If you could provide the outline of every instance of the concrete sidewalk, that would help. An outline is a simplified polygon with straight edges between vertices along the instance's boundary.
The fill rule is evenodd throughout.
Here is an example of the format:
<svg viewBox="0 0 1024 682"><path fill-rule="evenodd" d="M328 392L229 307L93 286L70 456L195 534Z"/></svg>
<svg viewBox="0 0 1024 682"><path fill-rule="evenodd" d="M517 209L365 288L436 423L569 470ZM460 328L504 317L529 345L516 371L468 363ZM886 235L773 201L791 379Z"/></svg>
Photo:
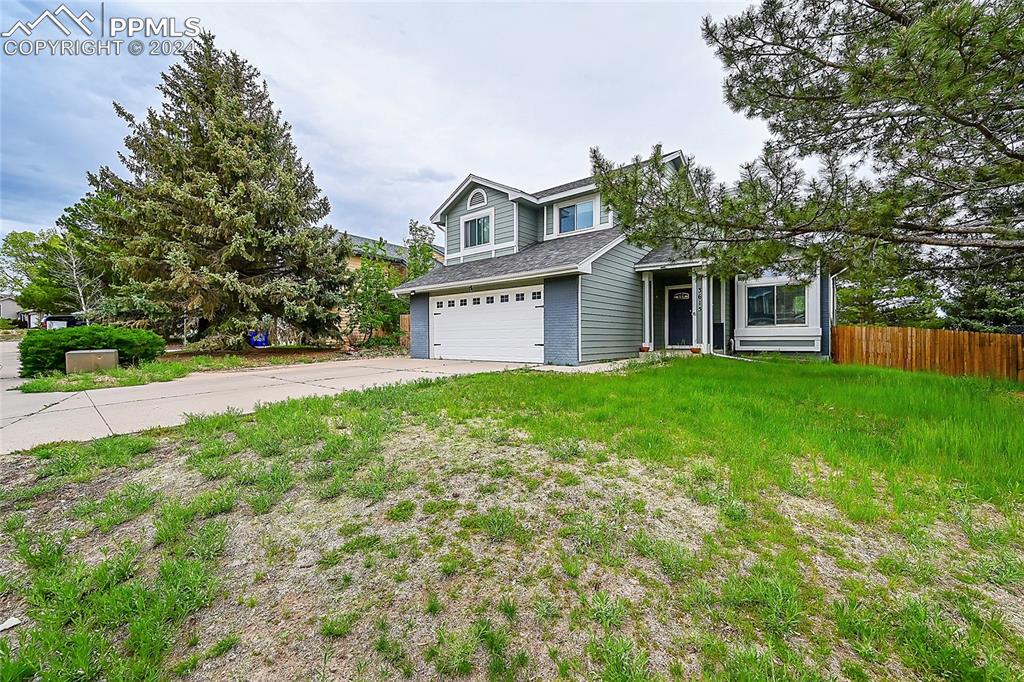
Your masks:
<svg viewBox="0 0 1024 682"><path fill-rule="evenodd" d="M376 386L434 378L522 368L523 364L473 361L418 360L403 357L349 360L224 372L196 373L171 382L69 393L47 393L25 394L11 389L17 385L17 353L13 354L14 370L9 348L0 349L0 455L58 440L82 441L114 434L135 432L155 427L172 426L183 423L187 414L208 414L222 412L230 408L250 413L258 404L309 396L329 395Z"/></svg>

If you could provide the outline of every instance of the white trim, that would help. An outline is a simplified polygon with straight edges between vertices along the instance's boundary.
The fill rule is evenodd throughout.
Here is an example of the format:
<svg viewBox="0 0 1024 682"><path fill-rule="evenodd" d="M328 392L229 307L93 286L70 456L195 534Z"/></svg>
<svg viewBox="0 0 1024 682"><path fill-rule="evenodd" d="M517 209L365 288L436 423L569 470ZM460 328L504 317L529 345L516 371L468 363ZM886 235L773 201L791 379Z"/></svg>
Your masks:
<svg viewBox="0 0 1024 682"><path fill-rule="evenodd" d="M694 347L693 338L693 334L694 328L693 319L695 315L696 308L694 304L694 296L693 291L694 287L691 276L691 284L664 285L664 348L669 349L686 349ZM691 341L689 345L669 345L669 297L668 292L675 289L691 289Z"/></svg>
<svg viewBox="0 0 1024 682"><path fill-rule="evenodd" d="M493 207L463 215L460 219L460 230L459 234L460 246L460 254L464 256L489 251L495 249L494 244L496 228L495 221L495 209ZM477 219L482 217L489 217L489 241L484 244L475 245L471 247L467 246L465 242L465 233L464 228L466 222Z"/></svg>
<svg viewBox="0 0 1024 682"><path fill-rule="evenodd" d="M601 198L599 194L594 194L590 195L575 197L571 202L567 201L555 203L551 204L552 208L552 235L544 234L544 241L597 231L610 228L612 223L600 223ZM566 207L570 205L574 206L589 201L593 201L593 219L594 221L590 227L582 228L578 228L566 233L561 233L558 226L555 221L560 208Z"/></svg>
<svg viewBox="0 0 1024 682"><path fill-rule="evenodd" d="M546 277L570 274L591 274L593 262L612 249L627 239L622 234L601 248L585 260L576 265L564 266L503 275L429 285L418 287L400 287L390 290L394 294L408 294L468 287L483 284L519 281L540 276ZM492 247L487 250L497 250L514 246L510 242Z"/></svg>
<svg viewBox="0 0 1024 682"><path fill-rule="evenodd" d="M808 282L801 282L784 275L772 275L746 280L737 279L734 287L736 318L734 322L733 337L736 351L767 350L786 352L818 352L821 346L822 328L823 322L820 318L820 289L822 282L819 272ZM794 325L748 326L747 296L746 291L748 286L784 286L786 285L803 285L805 289L805 323ZM796 347L780 346L774 343L778 340L813 340L813 346ZM758 348L752 348L752 344L757 344Z"/></svg>
<svg viewBox="0 0 1024 682"><path fill-rule="evenodd" d="M643 313L642 317L643 325L643 343L642 348L647 351L653 350L652 319L651 311L652 305L652 291L653 275L649 272L642 273L643 297Z"/></svg>
<svg viewBox="0 0 1024 682"><path fill-rule="evenodd" d="M518 252L519 236L519 219L518 202L512 202L513 210L513 229L514 227L513 241L516 247L514 252Z"/></svg>
<svg viewBox="0 0 1024 682"><path fill-rule="evenodd" d="M580 194L596 191L596 185L592 183L540 198L512 187L470 173L449 196L441 206L432 214L430 219L432 223L438 224L445 212L460 194L473 182L507 194L510 200L523 199L537 205L548 203ZM662 162L671 162L683 158L680 149L662 156Z"/></svg>
<svg viewBox="0 0 1024 682"><path fill-rule="evenodd" d="M394 294L411 294L454 289L469 288L480 285L499 284L537 278L552 277L562 275L579 274L587 272L575 265L527 271L506 275L502 275L428 285L416 287L398 287L390 291Z"/></svg>
<svg viewBox="0 0 1024 682"><path fill-rule="evenodd" d="M487 193L481 187L471 191L467 199L466 207L468 211L478 207L484 207L487 205L488 201ZM474 205L472 202L474 196L475 196L479 193L483 198L483 203Z"/></svg>
<svg viewBox="0 0 1024 682"><path fill-rule="evenodd" d="M645 265L635 265L634 270L638 272L652 271L670 269L691 267L705 265L709 262L706 258L687 261L671 261L643 264Z"/></svg>
<svg viewBox="0 0 1024 682"><path fill-rule="evenodd" d="M580 263L581 271L588 273L592 272L592 266L595 261L626 240L626 235L620 235L620 236L612 240L607 244L596 251L596 252Z"/></svg>
<svg viewBox="0 0 1024 682"><path fill-rule="evenodd" d="M536 198L529 194L515 188L478 176L471 174L466 177L437 210L430 217L431 222L437 224L450 206L467 187L474 183L507 194L511 201L521 197L535 204L541 203Z"/></svg>
<svg viewBox="0 0 1024 682"><path fill-rule="evenodd" d="M582 277L577 277L577 363L582 364Z"/></svg>

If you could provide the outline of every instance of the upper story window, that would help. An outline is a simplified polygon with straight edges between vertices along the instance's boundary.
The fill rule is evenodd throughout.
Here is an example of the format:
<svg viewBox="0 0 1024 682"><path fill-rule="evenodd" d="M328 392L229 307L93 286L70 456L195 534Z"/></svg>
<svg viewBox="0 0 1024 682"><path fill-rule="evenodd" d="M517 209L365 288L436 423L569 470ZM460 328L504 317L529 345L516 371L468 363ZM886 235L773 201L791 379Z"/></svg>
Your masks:
<svg viewBox="0 0 1024 682"><path fill-rule="evenodd" d="M463 245L467 248L485 245L491 243L491 219L490 215L484 215L463 220Z"/></svg>
<svg viewBox="0 0 1024 682"><path fill-rule="evenodd" d="M588 228L593 227L594 221L595 203L593 199L566 206L560 206L558 210L558 230L560 234L568 233Z"/></svg>
<svg viewBox="0 0 1024 682"><path fill-rule="evenodd" d="M806 325L807 288L803 285L770 285L748 286L746 290L747 316L747 326L765 326Z"/></svg>
<svg viewBox="0 0 1024 682"><path fill-rule="evenodd" d="M469 209L486 205L487 201L486 193L481 189L475 189L469 196L467 200L467 209Z"/></svg>

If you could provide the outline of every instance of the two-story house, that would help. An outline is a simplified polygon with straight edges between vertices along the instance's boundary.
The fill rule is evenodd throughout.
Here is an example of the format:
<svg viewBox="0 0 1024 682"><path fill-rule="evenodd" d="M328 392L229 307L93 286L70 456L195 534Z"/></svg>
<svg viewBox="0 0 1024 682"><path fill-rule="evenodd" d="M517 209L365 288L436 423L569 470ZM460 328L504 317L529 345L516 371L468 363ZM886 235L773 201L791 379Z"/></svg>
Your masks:
<svg viewBox="0 0 1024 682"><path fill-rule="evenodd" d="M530 193L470 174L431 216L432 223L444 232L445 264L393 291L411 297L411 354L418 358L470 359L569 365L637 356L643 350L688 349L699 352L794 351L828 354L832 293L824 272L807 283L768 273L755 279L711 277L704 261L683 257L667 246L650 250L629 243L617 227L614 213L604 204L591 177ZM665 160L678 168L682 152L665 155Z"/></svg>

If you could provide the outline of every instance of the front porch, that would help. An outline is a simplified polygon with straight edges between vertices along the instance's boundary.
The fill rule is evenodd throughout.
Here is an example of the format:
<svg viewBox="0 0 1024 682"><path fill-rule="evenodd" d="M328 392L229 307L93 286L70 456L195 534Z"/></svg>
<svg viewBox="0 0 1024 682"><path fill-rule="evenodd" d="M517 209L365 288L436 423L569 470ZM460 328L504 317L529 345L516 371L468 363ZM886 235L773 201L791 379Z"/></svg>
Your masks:
<svg viewBox="0 0 1024 682"><path fill-rule="evenodd" d="M643 348L648 351L660 350L687 349L703 353L730 352L733 326L733 283L731 278L716 278L709 275L701 262L686 264L638 265L636 269L640 272L643 284Z"/></svg>

